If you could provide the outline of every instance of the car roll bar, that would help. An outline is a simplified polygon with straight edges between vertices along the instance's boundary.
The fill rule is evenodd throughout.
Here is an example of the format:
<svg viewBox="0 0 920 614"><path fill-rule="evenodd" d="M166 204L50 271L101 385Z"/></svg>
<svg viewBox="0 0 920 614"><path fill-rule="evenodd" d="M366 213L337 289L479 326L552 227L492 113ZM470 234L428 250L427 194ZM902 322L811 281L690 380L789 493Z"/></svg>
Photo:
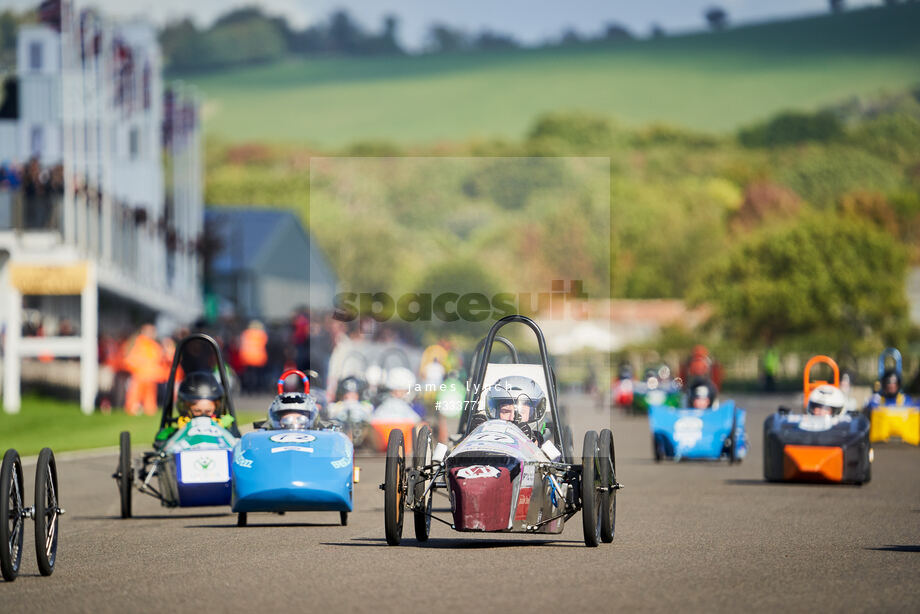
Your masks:
<svg viewBox="0 0 920 614"><path fill-rule="evenodd" d="M803 407L807 407L809 394L819 386L832 383L824 380L811 380L811 372L814 366L818 364L826 364L831 367L833 374L833 385L839 388L840 382L840 374L838 365L833 359L825 355L816 355L807 362L804 369L803 389L804 393L803 398Z"/></svg>
<svg viewBox="0 0 920 614"><path fill-rule="evenodd" d="M226 367L218 344L211 336L203 333L193 333L181 340L175 350L167 384L167 393L161 417L160 430L172 424L174 403L176 374L179 366L183 351L190 342L197 341L204 342L209 345L216 359L221 383L224 390L227 410L233 419L233 423L227 428L236 438L241 436L238 428L236 415L226 371Z"/></svg>
<svg viewBox="0 0 920 614"><path fill-rule="evenodd" d="M471 407L471 400L473 387L471 385L466 388L461 417L458 428L458 432L464 434L468 431L468 423L472 414ZM477 344L471 357L468 379L471 383L478 368L486 338L484 336ZM512 359L513 364L519 364L519 357L515 347L511 341L502 336L496 336L494 341L502 344L508 349Z"/></svg>
<svg viewBox="0 0 920 614"><path fill-rule="evenodd" d="M477 405L482 394L485 375L493 344L499 330L506 325L513 322L521 323L529 327L537 338L547 391L551 414L553 421L554 441L559 443L564 458L572 458L573 452L564 438L556 399L555 382L554 374L550 365L544 336L537 324L529 317L518 314L514 314L503 317L492 326L484 341L483 356L477 367L477 373L473 380L475 384L473 402L473 406Z"/></svg>
<svg viewBox="0 0 920 614"><path fill-rule="evenodd" d="M888 357L893 357L895 364L895 370L899 377L902 375L902 356L898 349L889 347L884 350L879 356L878 363L878 378L880 381L886 369L886 365Z"/></svg>

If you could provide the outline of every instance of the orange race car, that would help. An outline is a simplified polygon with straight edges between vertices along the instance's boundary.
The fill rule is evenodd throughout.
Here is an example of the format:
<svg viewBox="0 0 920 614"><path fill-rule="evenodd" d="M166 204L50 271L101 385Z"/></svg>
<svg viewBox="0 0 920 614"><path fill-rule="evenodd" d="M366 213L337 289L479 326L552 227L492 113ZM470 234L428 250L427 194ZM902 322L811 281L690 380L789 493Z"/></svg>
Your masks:
<svg viewBox="0 0 920 614"><path fill-rule="evenodd" d="M794 481L863 484L871 479L872 451L869 440L869 420L861 413L846 412L846 398L839 387L839 368L833 360L826 356L815 356L806 363L804 375L804 413L794 413L783 407L766 419L764 426L764 476L767 481ZM832 381L810 379L812 368L820 363L831 367L833 375Z"/></svg>

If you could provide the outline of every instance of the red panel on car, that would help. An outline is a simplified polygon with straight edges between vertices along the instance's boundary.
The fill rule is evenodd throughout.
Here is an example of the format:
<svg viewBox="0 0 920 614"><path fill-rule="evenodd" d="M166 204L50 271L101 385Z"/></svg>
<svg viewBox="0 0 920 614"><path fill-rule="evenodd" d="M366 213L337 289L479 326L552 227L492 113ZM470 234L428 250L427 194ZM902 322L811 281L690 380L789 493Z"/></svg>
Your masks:
<svg viewBox="0 0 920 614"><path fill-rule="evenodd" d="M502 467L496 467L488 465L472 465L452 468L449 473L449 478L454 525L457 530L476 531L499 531L507 529L511 508L512 486L509 469Z"/></svg>

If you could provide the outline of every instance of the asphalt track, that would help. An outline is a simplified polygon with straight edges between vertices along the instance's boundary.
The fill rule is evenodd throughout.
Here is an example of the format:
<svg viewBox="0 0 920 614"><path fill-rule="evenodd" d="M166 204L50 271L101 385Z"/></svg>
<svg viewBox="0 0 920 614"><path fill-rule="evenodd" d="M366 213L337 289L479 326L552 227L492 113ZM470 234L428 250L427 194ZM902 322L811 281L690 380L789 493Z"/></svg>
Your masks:
<svg viewBox="0 0 920 614"><path fill-rule="evenodd" d="M564 611L574 612L920 611L920 449L899 444L877 446L872 482L864 487L766 484L761 479L762 422L780 399L744 398L753 452L740 466L717 463L656 464L651 460L647 421L597 409L583 399L568 399L576 429L614 427L618 477L625 487L619 494L615 542L592 550L583 545L580 515L573 518L560 536L469 535L433 522L431 541L418 548L408 518L402 547L387 547L383 530L382 458L361 458L362 478L356 489L356 508L347 527L339 527L337 513L250 515L250 527L236 528L236 517L216 508L199 512L163 509L154 500L135 494L135 518L121 521L114 480L115 455L60 461L60 497L69 514L62 519L58 565L52 578L39 577L32 544L24 552L22 574L13 584L0 581L0 609L4 612L186 612L190 611L395 612L447 611L478 612ZM33 481L34 466L26 466L26 482ZM446 511L447 500L438 498L434 506Z"/></svg>

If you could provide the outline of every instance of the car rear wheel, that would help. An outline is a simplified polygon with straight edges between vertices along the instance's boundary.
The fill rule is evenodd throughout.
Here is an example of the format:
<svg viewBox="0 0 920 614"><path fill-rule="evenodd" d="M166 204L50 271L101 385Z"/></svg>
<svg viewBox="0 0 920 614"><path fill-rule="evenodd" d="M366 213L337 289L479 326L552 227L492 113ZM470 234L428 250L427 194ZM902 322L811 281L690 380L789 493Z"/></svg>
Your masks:
<svg viewBox="0 0 920 614"><path fill-rule="evenodd" d="M414 500L416 505L414 513L414 524L416 539L420 542L426 542L429 536L431 523L431 514L433 499L430 489L426 494L427 480L417 480L415 484ZM432 438L430 429L428 425L422 425L415 434L413 457L413 466L418 471L432 463Z"/></svg>
<svg viewBox="0 0 920 614"><path fill-rule="evenodd" d="M340 511L340 522L341 526L347 526L348 522L348 512L344 511Z"/></svg>
<svg viewBox="0 0 920 614"><path fill-rule="evenodd" d="M597 452L598 448L598 434L594 431L589 431L585 434L583 446L581 484L582 513L584 537L585 544L590 547L596 547L600 544L601 498L598 492Z"/></svg>
<svg viewBox="0 0 920 614"><path fill-rule="evenodd" d="M385 494L384 508L386 541L390 546L399 545L401 541L404 515L405 480L405 451L403 434L401 430L395 429L390 432L387 447L384 490Z"/></svg>
<svg viewBox="0 0 920 614"><path fill-rule="evenodd" d="M130 434L127 430L120 433L119 442L120 451L119 456L118 468L116 473L120 495L121 511L121 518L130 518L132 515L132 493L133 471L131 465L131 451Z"/></svg>
<svg viewBox="0 0 920 614"><path fill-rule="evenodd" d="M239 512L237 519L237 527L243 527L247 526L248 520L248 516L247 512Z"/></svg>
<svg viewBox="0 0 920 614"><path fill-rule="evenodd" d="M616 507L616 488L615 453L612 433L611 429L603 429L600 434L598 442L598 459L600 484L605 490L599 494L601 502L600 536L603 543L612 543L615 533Z"/></svg>
<svg viewBox="0 0 920 614"><path fill-rule="evenodd" d="M0 469L0 570L4 579L9 582L15 580L18 575L21 561L24 530L24 519L22 514L24 497L24 489L22 475L22 465L18 454L14 449L6 450Z"/></svg>
<svg viewBox="0 0 920 614"><path fill-rule="evenodd" d="M53 573L58 544L60 509L58 502L58 483L55 460L51 448L43 448L39 455L36 469L35 492L35 506L34 511L36 550L38 565L41 575L49 576Z"/></svg>
<svg viewBox="0 0 920 614"><path fill-rule="evenodd" d="M733 411L733 415L731 429L728 440L728 444L729 448L728 453L729 464L734 464L737 460L737 455L736 451L737 445L737 435L736 431L737 427L737 411Z"/></svg>

